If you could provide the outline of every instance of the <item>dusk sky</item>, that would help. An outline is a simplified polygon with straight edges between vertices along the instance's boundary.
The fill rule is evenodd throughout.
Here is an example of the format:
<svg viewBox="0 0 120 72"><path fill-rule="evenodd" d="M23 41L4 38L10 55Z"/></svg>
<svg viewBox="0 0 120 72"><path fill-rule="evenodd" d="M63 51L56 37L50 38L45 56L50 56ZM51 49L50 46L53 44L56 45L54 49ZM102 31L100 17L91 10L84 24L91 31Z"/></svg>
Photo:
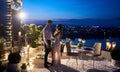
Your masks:
<svg viewBox="0 0 120 72"><path fill-rule="evenodd" d="M27 15L26 19L75 19L92 18L116 18L120 17L120 0L23 0L23 13L24 11Z"/></svg>

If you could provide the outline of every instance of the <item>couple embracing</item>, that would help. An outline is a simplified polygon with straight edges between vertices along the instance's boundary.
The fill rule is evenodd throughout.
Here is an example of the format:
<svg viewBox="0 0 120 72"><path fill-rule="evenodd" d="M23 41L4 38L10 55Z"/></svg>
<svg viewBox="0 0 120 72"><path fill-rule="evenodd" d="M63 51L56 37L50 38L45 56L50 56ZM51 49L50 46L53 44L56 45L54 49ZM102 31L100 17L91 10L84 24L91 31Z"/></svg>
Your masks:
<svg viewBox="0 0 120 72"><path fill-rule="evenodd" d="M52 29L51 25L52 27L52 21L50 20L48 20L46 25L43 30L43 38L45 45L45 53L44 62L44 66L47 68L49 68L48 64L55 65L55 66L60 64L60 55L61 57L60 52L60 46L61 48L60 42L62 35L62 26L59 24L56 25L56 29L54 33L53 33ZM52 63L49 63L48 60L48 54L52 51L53 52L52 55ZM51 38L53 37L55 42L52 50L51 45Z"/></svg>

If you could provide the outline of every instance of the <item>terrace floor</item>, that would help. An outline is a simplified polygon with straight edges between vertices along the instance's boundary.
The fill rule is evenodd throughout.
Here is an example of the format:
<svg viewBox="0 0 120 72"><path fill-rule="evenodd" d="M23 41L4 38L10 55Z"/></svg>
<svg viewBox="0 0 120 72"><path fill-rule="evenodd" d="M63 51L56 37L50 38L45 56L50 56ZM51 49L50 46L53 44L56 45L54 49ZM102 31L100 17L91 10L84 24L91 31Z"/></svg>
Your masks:
<svg viewBox="0 0 120 72"><path fill-rule="evenodd" d="M28 72L120 72L120 68L113 65L113 61L111 59L109 52L103 51L102 50L102 55L98 58L95 59L95 63L93 68L93 58L90 56L84 56L82 59L77 56L78 55L71 56L67 56L66 52L65 54L64 52L61 58L61 65L57 66L50 66L50 68L46 69L48 68L44 68L44 59L36 57L38 56L36 55L40 53L33 53L35 54L31 53L30 56L29 64L28 68ZM22 59L21 63L28 62L27 57L26 55L22 55ZM49 62L51 62L51 55L49 55Z"/></svg>

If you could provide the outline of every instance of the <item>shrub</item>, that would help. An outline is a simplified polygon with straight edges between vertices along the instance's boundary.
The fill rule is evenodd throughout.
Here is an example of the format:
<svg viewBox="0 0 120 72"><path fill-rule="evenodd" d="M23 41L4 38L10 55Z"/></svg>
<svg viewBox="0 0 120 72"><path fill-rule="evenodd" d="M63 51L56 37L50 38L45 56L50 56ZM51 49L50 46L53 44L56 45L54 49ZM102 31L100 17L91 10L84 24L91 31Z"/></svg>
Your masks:
<svg viewBox="0 0 120 72"><path fill-rule="evenodd" d="M117 60L119 60L120 62L120 49L117 48L111 51L111 55L112 59Z"/></svg>
<svg viewBox="0 0 120 72"><path fill-rule="evenodd" d="M9 53L11 54L8 56L9 63L15 64L20 62L21 61L21 57L19 53L17 52L13 53Z"/></svg>
<svg viewBox="0 0 120 72"><path fill-rule="evenodd" d="M77 46L78 48L82 47L82 44L78 43Z"/></svg>
<svg viewBox="0 0 120 72"><path fill-rule="evenodd" d="M34 41L32 41L30 45L31 45L32 48L36 48L37 46L36 42Z"/></svg>
<svg viewBox="0 0 120 72"><path fill-rule="evenodd" d="M21 69L26 69L27 66L26 63L23 63L21 67Z"/></svg>

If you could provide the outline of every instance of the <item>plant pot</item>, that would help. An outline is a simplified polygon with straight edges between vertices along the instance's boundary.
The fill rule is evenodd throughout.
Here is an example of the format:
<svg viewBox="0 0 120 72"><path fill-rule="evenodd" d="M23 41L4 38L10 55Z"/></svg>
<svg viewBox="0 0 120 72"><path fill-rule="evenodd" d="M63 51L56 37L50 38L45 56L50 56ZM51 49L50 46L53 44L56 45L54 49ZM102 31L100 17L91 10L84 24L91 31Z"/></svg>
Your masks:
<svg viewBox="0 0 120 72"><path fill-rule="evenodd" d="M113 60L112 60L114 65L118 67L120 67L120 49L116 48L117 49L111 50L111 56Z"/></svg>
<svg viewBox="0 0 120 72"><path fill-rule="evenodd" d="M112 59L116 60L120 60L120 49L116 48L116 49L110 51L111 53L111 55Z"/></svg>
<svg viewBox="0 0 120 72"><path fill-rule="evenodd" d="M37 52L37 48L30 48L29 51L31 53L36 53Z"/></svg>
<svg viewBox="0 0 120 72"><path fill-rule="evenodd" d="M8 63L7 70L7 72L19 72L20 70L18 66L18 63L14 64Z"/></svg>
<svg viewBox="0 0 120 72"><path fill-rule="evenodd" d="M21 62L21 57L19 53L17 52L13 52L15 53L10 53L8 57L9 62L7 68L7 72L19 72L20 71L19 64L20 60Z"/></svg>
<svg viewBox="0 0 120 72"><path fill-rule="evenodd" d="M21 72L29 72L25 69L22 69Z"/></svg>

